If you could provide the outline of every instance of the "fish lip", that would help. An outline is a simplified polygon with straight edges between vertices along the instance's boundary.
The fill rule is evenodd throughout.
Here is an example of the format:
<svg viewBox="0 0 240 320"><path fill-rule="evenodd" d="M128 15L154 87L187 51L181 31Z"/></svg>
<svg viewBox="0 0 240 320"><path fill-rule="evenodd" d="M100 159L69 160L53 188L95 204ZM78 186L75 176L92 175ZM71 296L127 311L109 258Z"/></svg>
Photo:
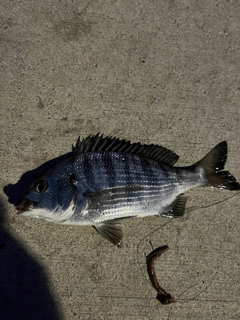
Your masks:
<svg viewBox="0 0 240 320"><path fill-rule="evenodd" d="M18 204L15 205L16 210L18 210L17 214L20 214L26 211L27 211L33 206L34 202L27 199L25 199L21 200Z"/></svg>

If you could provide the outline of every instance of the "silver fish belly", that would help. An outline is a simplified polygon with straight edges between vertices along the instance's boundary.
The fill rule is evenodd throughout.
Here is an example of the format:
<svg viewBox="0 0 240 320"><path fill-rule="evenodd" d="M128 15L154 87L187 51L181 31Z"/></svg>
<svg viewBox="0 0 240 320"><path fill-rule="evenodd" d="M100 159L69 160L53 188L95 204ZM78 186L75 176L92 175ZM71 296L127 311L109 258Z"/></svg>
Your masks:
<svg viewBox="0 0 240 320"><path fill-rule="evenodd" d="M179 217L184 214L186 198L183 194L186 190L200 186L210 186L232 190L240 190L240 185L229 172L223 170L227 157L227 143L223 141L210 151L203 159L188 167L174 167L178 157L175 153L163 147L155 145L144 145L109 137L105 137L98 135L90 136L83 140L78 139L77 143L73 150L74 155L50 170L29 189L21 203L16 206L21 214L44 219L55 223L81 225L93 225L101 235L110 241L115 245L119 245L122 239L122 231L119 220L125 218L136 216L141 217L152 215L171 217Z"/></svg>

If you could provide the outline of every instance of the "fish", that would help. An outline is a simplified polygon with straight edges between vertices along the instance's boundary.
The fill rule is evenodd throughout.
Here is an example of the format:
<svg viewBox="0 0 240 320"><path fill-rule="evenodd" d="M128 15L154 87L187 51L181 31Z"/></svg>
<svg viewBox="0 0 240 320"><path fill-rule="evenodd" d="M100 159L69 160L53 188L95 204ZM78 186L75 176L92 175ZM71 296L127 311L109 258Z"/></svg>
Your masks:
<svg viewBox="0 0 240 320"><path fill-rule="evenodd" d="M184 215L187 198L184 193L191 188L200 187L213 187L231 190L240 190L240 185L232 174L224 170L228 153L227 142L223 141L218 144L206 155L199 161L191 165L183 167L175 166L179 156L167 148L154 144L148 145L103 135L98 134L82 139L78 138L76 144L72 146L71 156L50 169L39 179L32 184L20 202L15 205L18 214L42 219L59 224L84 226L91 225L106 239L116 246L121 246L123 237L121 222L122 219L133 217L144 217L153 215L171 218L181 217Z"/></svg>

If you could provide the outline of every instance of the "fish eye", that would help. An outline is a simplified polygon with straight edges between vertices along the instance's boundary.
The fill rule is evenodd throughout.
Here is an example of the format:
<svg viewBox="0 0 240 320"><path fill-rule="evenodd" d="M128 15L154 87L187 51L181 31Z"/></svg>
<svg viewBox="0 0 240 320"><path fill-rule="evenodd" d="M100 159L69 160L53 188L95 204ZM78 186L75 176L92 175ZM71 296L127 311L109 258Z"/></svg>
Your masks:
<svg viewBox="0 0 240 320"><path fill-rule="evenodd" d="M48 185L49 184L45 181L43 180L38 182L37 182L34 187L34 191L36 191L38 193L42 193L47 189Z"/></svg>

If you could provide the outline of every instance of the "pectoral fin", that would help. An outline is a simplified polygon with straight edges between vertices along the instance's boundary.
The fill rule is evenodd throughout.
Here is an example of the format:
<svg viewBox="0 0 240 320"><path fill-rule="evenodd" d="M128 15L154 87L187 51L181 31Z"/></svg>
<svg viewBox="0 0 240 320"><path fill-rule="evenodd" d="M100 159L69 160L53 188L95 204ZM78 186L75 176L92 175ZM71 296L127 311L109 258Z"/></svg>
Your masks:
<svg viewBox="0 0 240 320"><path fill-rule="evenodd" d="M108 208L111 208L123 202L129 202L134 201L139 194L143 191L144 191L144 187L140 186L125 186L123 187L117 187L99 191L98 192L85 194L84 197L87 200L88 204L88 209L96 210L97 209L101 211L103 211Z"/></svg>
<svg viewBox="0 0 240 320"><path fill-rule="evenodd" d="M113 244L119 247L121 246L121 244L123 236L121 225L120 225L118 220L109 220L109 221L98 223L94 225L94 226L101 236L102 236Z"/></svg>

